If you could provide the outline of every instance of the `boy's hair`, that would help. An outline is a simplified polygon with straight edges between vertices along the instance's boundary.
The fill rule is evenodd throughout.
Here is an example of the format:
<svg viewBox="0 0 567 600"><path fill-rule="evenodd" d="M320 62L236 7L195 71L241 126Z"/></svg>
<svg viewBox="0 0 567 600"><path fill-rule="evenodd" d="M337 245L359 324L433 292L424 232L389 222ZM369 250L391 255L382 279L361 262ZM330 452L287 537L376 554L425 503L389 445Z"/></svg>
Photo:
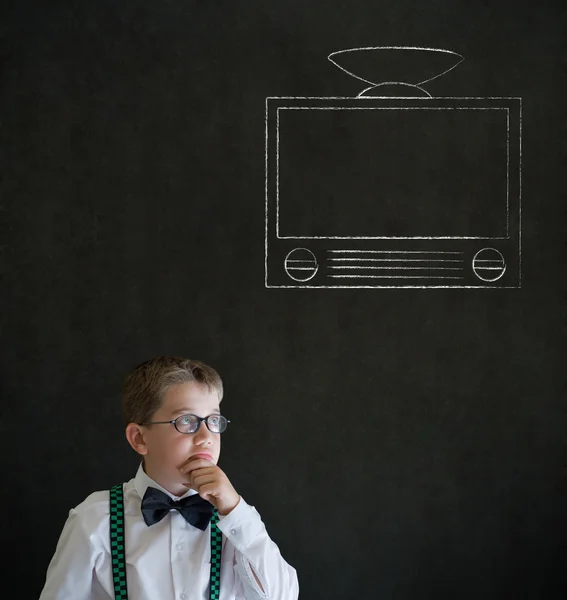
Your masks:
<svg viewBox="0 0 567 600"><path fill-rule="evenodd" d="M191 360L179 357L160 356L140 364L125 378L122 389L122 406L123 414L126 424L133 422L139 424L144 424L151 420L154 414L160 406L169 386L191 382L196 382L207 387L210 392L217 392L220 403L223 395L223 385L219 374L211 367L197 360Z"/></svg>

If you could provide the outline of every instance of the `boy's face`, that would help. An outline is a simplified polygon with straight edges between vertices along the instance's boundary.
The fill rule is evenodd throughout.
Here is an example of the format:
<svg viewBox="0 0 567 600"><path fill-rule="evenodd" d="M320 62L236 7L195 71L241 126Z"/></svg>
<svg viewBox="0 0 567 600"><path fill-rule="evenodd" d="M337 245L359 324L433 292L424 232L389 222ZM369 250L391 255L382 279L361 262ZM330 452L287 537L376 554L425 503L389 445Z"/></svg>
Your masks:
<svg viewBox="0 0 567 600"><path fill-rule="evenodd" d="M220 455L221 441L221 434L210 432L205 422L201 422L199 428L195 433L185 434L179 432L173 424L162 424L140 427L145 441L144 467L147 474L166 489L175 495L183 495L188 489L181 484L189 479L180 470L192 457L200 453L208 454L212 463L217 464ZM163 399L161 406L152 417L152 421L170 421L183 414L193 414L203 418L213 414L220 414L219 399L216 392L210 392L207 387L195 382L170 386Z"/></svg>

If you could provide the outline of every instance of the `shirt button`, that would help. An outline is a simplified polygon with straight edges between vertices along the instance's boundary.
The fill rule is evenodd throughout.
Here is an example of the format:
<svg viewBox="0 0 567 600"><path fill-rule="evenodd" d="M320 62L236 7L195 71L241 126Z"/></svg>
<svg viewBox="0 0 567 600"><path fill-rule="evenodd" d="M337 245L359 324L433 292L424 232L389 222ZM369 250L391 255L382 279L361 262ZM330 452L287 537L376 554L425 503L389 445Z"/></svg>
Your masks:
<svg viewBox="0 0 567 600"><path fill-rule="evenodd" d="M237 530L233 528L234 529L230 529L232 530L230 531L232 535L236 535L237 534Z"/></svg>
<svg viewBox="0 0 567 600"><path fill-rule="evenodd" d="M180 593L180 598L181 600L185 600L187 598L187 594L186 593L182 593L181 595Z"/></svg>
<svg viewBox="0 0 567 600"><path fill-rule="evenodd" d="M177 551L181 551L183 549L183 545L181 543L177 543L176 545L176 549Z"/></svg>

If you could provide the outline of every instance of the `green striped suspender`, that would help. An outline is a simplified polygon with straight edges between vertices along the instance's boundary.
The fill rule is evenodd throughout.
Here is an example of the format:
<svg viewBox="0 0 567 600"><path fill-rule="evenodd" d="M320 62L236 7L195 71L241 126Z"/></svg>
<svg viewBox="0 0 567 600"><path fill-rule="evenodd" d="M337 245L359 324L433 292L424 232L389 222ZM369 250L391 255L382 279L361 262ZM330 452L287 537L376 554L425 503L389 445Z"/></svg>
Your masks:
<svg viewBox="0 0 567 600"><path fill-rule="evenodd" d="M115 600L128 600L125 559L125 541L123 495L123 485L119 484L110 489L110 543ZM211 558L209 600L219 600L220 590L220 570L222 547L222 533L217 526L218 519L218 512L215 507L211 521Z"/></svg>

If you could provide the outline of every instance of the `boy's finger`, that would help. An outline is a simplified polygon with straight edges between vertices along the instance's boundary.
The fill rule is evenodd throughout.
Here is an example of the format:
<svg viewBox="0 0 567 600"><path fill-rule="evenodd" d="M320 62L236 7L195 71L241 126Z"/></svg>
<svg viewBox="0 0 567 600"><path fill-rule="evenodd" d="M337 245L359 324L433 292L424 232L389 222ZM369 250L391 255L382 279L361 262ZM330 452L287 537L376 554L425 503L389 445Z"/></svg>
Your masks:
<svg viewBox="0 0 567 600"><path fill-rule="evenodd" d="M200 458L192 459L183 466L182 466L180 470L185 473L188 473L196 469L213 466L216 466L212 462L206 459Z"/></svg>

